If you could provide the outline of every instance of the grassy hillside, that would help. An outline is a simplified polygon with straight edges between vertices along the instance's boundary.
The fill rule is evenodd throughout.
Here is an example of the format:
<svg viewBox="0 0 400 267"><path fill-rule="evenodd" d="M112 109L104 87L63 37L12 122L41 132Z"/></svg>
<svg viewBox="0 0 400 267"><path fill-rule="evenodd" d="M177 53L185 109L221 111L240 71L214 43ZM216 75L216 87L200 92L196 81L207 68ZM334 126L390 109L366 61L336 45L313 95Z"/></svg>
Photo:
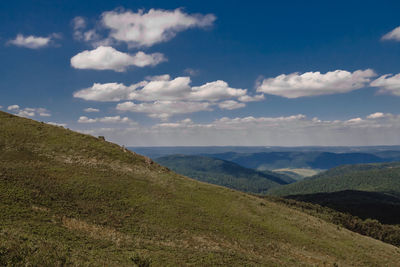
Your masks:
<svg viewBox="0 0 400 267"><path fill-rule="evenodd" d="M392 158L382 158L373 154L365 153L337 153L314 151L298 151L294 152L273 152L251 153L239 153L231 152L216 154L209 154L208 156L222 159L234 162L245 167L260 170L271 170L287 168L294 169L304 168L321 170L319 169L328 169L345 164L372 163L393 161Z"/></svg>
<svg viewBox="0 0 400 267"><path fill-rule="evenodd" d="M274 195L289 195L308 194L340 191L347 190L354 190L376 192L391 194L396 196L400 196L400 163L382 163L378 164L373 164L351 165L338 167L309 178L303 180L289 185L285 185L279 188L273 188L267 193Z"/></svg>
<svg viewBox="0 0 400 267"><path fill-rule="evenodd" d="M296 265L343 266L397 266L400 255L400 250L393 246L346 230L284 205L229 189L192 180L174 173L144 157L131 153L116 145L97 138L0 112L0 266L130 266L134 265L175 266L193 265L256 266Z"/></svg>
<svg viewBox="0 0 400 267"><path fill-rule="evenodd" d="M272 172L271 171L259 172L252 169L245 168L237 164L228 161L202 156L180 155L165 156L167 157L156 158L155 161L164 166L165 166L178 173L201 181L224 186L245 192L264 193L269 189L273 187L294 182L295 180L286 175Z"/></svg>

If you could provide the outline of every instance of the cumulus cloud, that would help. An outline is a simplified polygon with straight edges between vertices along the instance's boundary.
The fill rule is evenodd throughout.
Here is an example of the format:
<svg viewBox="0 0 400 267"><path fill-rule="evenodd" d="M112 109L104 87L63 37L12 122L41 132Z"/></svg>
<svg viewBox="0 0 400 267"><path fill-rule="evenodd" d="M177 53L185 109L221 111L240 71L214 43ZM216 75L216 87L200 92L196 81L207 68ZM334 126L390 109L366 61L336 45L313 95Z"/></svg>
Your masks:
<svg viewBox="0 0 400 267"><path fill-rule="evenodd" d="M264 100L265 98L264 94L260 94L258 95L251 96L247 95L244 95L239 97L238 100L242 102L255 102Z"/></svg>
<svg viewBox="0 0 400 267"><path fill-rule="evenodd" d="M183 126L184 125L186 126L193 125L193 121L189 118L186 118L186 119L173 123L160 123L153 127L162 127L175 128L179 128Z"/></svg>
<svg viewBox="0 0 400 267"><path fill-rule="evenodd" d="M230 88L226 82L221 80L217 80L219 81L210 82L198 87L192 87L192 91L190 94L190 98L192 99L216 101L222 99L230 98L235 97L240 97L246 95L247 91L246 89L240 89Z"/></svg>
<svg viewBox="0 0 400 267"><path fill-rule="evenodd" d="M209 123L196 123L189 119L172 122L163 122L150 127L139 126L124 128L112 128L90 129L83 131L96 135L105 135L107 139L123 144L133 146L146 146L209 145L214 145L281 146L293 146L320 145L327 146L350 145L354 146L361 145L391 145L400 143L400 137L398 133L400 129L400 115L377 112L364 117L342 120L324 120L317 118L309 118L302 114L277 117L240 117L232 118L226 117L217 119Z"/></svg>
<svg viewBox="0 0 400 267"><path fill-rule="evenodd" d="M191 81L190 77L178 77L173 79L168 75L148 76L144 81L129 86L119 83L110 83L102 84L96 83L92 86L88 88L80 90L74 93L74 97L86 100L108 102L131 101L129 102L121 103L117 106L117 110L147 113L151 117L165 119L175 114L191 113L199 111L212 110L212 106L218 106L222 109L226 109L230 110L246 106L242 102L258 101L265 98L261 95L253 96L246 95L248 89L232 88L224 81L219 80L212 82L206 83L200 86L191 86ZM136 100L135 104L132 100Z"/></svg>
<svg viewBox="0 0 400 267"><path fill-rule="evenodd" d="M105 123L122 123L135 124L132 120L127 117L116 116L112 116L97 118L89 118L86 116L82 116L78 119L78 123L98 123L96 122Z"/></svg>
<svg viewBox="0 0 400 267"><path fill-rule="evenodd" d="M126 111L143 113L147 113L150 117L162 119L166 119L173 115L178 114L184 114L196 112L201 111L208 111L212 110L210 103L204 102L194 102L172 101L156 101L149 103L136 103L129 101L117 105L116 109L120 111Z"/></svg>
<svg viewBox="0 0 400 267"><path fill-rule="evenodd" d="M19 110L20 106L19 108L19 105L11 105L7 107L7 110L11 111L15 110Z"/></svg>
<svg viewBox="0 0 400 267"><path fill-rule="evenodd" d="M227 100L218 104L219 108L222 109L231 110L241 108L247 106L243 103L241 103L234 100Z"/></svg>
<svg viewBox="0 0 400 267"><path fill-rule="evenodd" d="M113 70L119 72L123 72L130 66L142 67L149 66L154 66L166 60L163 54L159 53L147 54L141 51L140 51L135 54L129 54L121 52L109 46L100 46L93 50L86 50L72 57L70 61L72 67L79 69L109 70Z"/></svg>
<svg viewBox="0 0 400 267"><path fill-rule="evenodd" d="M383 36L382 39L383 40L391 40L400 41L400 26L398 27L397 27L388 33Z"/></svg>
<svg viewBox="0 0 400 267"><path fill-rule="evenodd" d="M82 17L75 17L72 21L75 39L87 42L96 47L102 45L111 45L119 43L126 43L129 48L138 47L149 47L158 43L167 41L175 37L177 33L192 28L203 28L213 25L216 18L213 14L188 14L179 9L171 10L151 9L146 12L145 10L139 10L136 12L129 10L118 9L120 10L109 11L102 13L100 20L93 29L87 29L87 20Z"/></svg>
<svg viewBox="0 0 400 267"><path fill-rule="evenodd" d="M92 112L98 112L101 110L94 108L88 108L84 109L84 111L89 113Z"/></svg>
<svg viewBox="0 0 400 267"><path fill-rule="evenodd" d="M101 17L101 22L104 28L110 30L109 37L118 42L125 42L131 47L148 47L160 42L164 42L174 37L179 32L189 28L200 27L204 27L212 25L216 18L211 14L204 15L198 14L187 14L180 9L170 10L151 9L147 12L140 10L136 13L129 10L125 11L112 11L104 12Z"/></svg>
<svg viewBox="0 0 400 267"><path fill-rule="evenodd" d="M384 93L391 94L396 96L400 96L400 74L395 75L389 74L385 74L387 75L383 75L377 79L372 82L371 82L370 86L374 87L378 87L380 88L378 92L380 93Z"/></svg>
<svg viewBox="0 0 400 267"><path fill-rule="evenodd" d="M115 101L128 100L151 101L163 100L176 101L217 101L225 99L242 97L246 95L247 89L242 89L232 88L225 82L220 80L193 87L190 85L191 81L190 77L178 77L172 80L169 75L162 75L158 76L153 76L144 81L129 86L119 83L110 83L102 84L96 83L91 87L75 92L74 97L87 100L100 101Z"/></svg>
<svg viewBox="0 0 400 267"><path fill-rule="evenodd" d="M18 34L15 39L10 40L8 43L12 45L33 49L37 49L46 47L50 45L56 38L60 38L61 37L57 34L52 34L46 37L42 37L30 35L31 36L25 36L22 34Z"/></svg>
<svg viewBox="0 0 400 267"><path fill-rule="evenodd" d="M32 108L26 107L28 108L22 108L18 105L11 105L7 107L8 112L9 111L12 112L18 116L25 117L32 117L36 116L45 117L50 117L51 115L49 111L47 109L43 108Z"/></svg>
<svg viewBox="0 0 400 267"><path fill-rule="evenodd" d="M117 83L104 83L106 84L95 83L90 87L76 92L72 95L76 98L80 98L85 100L106 102L113 101L129 100L132 99L131 95L137 88L142 87L148 83L146 82L142 82L128 86L123 85L125 84Z"/></svg>
<svg viewBox="0 0 400 267"><path fill-rule="evenodd" d="M370 79L376 75L374 71L370 69L358 70L353 72L349 72L344 70L339 70L328 72L324 74L319 72L293 73L287 75L283 74L273 78L268 78L263 80L256 90L259 92L280 96L288 98L296 98L310 96L325 95L349 92L367 86L370 81Z"/></svg>
<svg viewBox="0 0 400 267"><path fill-rule="evenodd" d="M367 119L379 119L392 117L393 115L389 113L376 112L376 113L371 114L367 116Z"/></svg>
<svg viewBox="0 0 400 267"><path fill-rule="evenodd" d="M355 118L353 118L346 121L344 122L347 123L359 123L363 122L363 119L359 117Z"/></svg>

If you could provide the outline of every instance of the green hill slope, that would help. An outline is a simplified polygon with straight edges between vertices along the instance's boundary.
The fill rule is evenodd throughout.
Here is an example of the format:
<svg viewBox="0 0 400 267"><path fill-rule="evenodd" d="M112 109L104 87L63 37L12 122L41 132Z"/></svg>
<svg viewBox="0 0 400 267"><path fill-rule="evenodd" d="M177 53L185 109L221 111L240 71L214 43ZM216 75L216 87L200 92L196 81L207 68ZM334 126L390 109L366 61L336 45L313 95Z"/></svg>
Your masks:
<svg viewBox="0 0 400 267"><path fill-rule="evenodd" d="M237 164L228 161L202 156L178 155L173 155L169 156L156 158L155 161L164 166L165 166L178 173L201 181L224 186L245 192L264 193L269 189L273 187L294 182L295 180L286 175L275 173L270 171L260 172L251 169L245 168Z"/></svg>
<svg viewBox="0 0 400 267"><path fill-rule="evenodd" d="M218 265L231 266L310 265L331 266L335 263L341 266L398 266L400 252L398 248L364 236L359 235L283 205L226 188L203 183L180 176L141 156L132 153L114 144L89 136L0 112L0 266L130 266L134 265L175 266L193 265L212 266Z"/></svg>
<svg viewBox="0 0 400 267"><path fill-rule="evenodd" d="M273 188L267 193L274 195L289 195L308 194L340 191L347 190L355 190L386 193L391 194L396 196L400 196L400 163L396 162L392 163L367 164L355 165L348 165L338 167L317 175L292 184L283 186L279 188Z"/></svg>

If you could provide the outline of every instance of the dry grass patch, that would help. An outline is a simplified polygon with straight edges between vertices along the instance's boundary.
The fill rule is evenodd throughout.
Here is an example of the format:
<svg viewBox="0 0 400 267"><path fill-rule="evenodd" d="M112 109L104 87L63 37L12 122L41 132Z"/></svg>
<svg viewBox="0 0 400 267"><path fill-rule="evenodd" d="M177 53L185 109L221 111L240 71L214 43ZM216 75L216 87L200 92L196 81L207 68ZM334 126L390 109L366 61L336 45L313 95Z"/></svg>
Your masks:
<svg viewBox="0 0 400 267"><path fill-rule="evenodd" d="M90 224L84 221L72 218L64 217L62 219L62 225L70 230L83 232L89 235L91 238L110 241L114 243L118 246L120 246L123 244L132 243L133 240L130 236L120 232L112 228L109 228L93 224Z"/></svg>

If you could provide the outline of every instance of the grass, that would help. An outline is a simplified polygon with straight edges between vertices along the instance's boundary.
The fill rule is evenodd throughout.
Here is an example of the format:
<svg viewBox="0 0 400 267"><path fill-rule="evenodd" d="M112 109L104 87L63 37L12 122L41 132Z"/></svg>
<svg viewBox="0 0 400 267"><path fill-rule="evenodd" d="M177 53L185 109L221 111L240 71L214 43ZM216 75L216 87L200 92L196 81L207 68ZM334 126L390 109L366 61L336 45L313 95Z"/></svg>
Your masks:
<svg viewBox="0 0 400 267"><path fill-rule="evenodd" d="M331 266L336 262L339 266L354 265L363 266L398 265L400 250L393 246L337 227L320 219L278 203L229 189L200 182L178 175L142 156L130 152L117 145L89 136L0 112L0 266L147 266L219 266L303 266L308 265Z"/></svg>

